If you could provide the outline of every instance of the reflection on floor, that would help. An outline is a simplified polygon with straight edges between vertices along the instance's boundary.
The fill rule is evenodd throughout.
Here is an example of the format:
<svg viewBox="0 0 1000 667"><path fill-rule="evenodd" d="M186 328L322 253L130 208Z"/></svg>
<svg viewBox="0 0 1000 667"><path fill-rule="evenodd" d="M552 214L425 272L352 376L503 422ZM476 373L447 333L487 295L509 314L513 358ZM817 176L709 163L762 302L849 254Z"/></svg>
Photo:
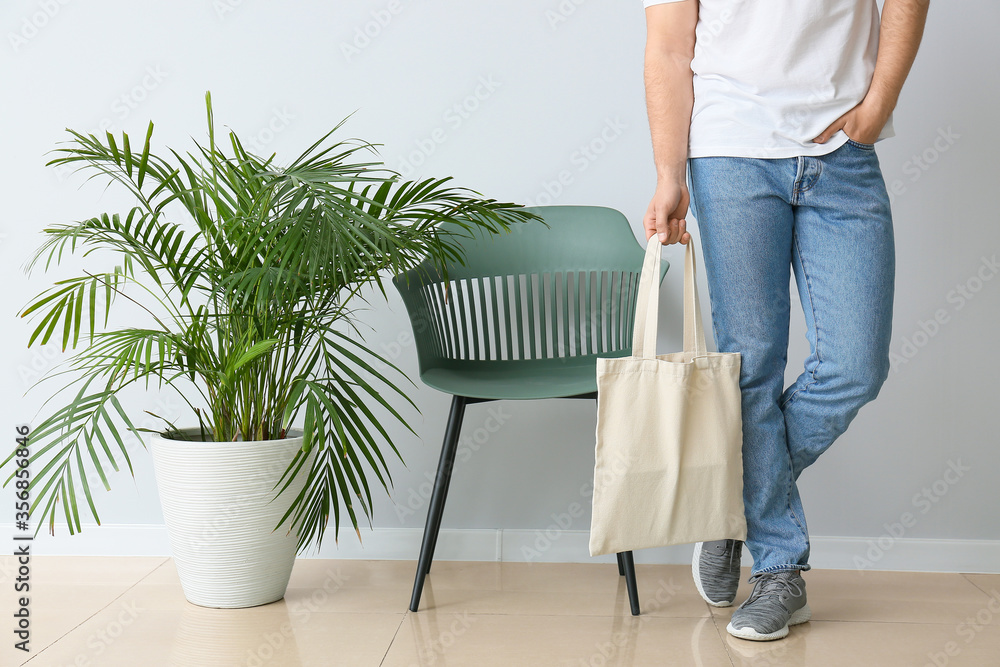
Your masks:
<svg viewBox="0 0 1000 667"><path fill-rule="evenodd" d="M186 603L170 558L52 557L32 558L31 653L16 651L10 630L0 652L0 664L39 667L130 667L397 666L426 665L527 667L620 665L746 666L1000 666L1000 575L906 573L815 569L805 574L813 621L792 628L788 639L760 644L732 638L724 630L732 609L712 609L698 597L687 567L675 565L636 565L643 615L630 616L624 582L613 565L435 562L418 613L406 612L416 563L407 561L298 560L284 601L251 609L218 611ZM18 602L12 583L17 574L12 557L0 557L0 613L10 620ZM750 593L746 571L737 604Z"/></svg>

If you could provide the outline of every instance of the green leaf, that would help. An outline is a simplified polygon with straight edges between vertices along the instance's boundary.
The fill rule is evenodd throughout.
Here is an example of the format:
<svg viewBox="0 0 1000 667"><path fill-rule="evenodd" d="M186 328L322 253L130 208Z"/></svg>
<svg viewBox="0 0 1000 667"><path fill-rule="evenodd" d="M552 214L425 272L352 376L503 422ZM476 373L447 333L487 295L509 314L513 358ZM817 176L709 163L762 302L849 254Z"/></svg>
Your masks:
<svg viewBox="0 0 1000 667"><path fill-rule="evenodd" d="M138 168L136 183L137 187L141 190L145 178L150 156L150 141L153 131L153 123L150 121L147 131L145 139L143 151Z"/></svg>
<svg viewBox="0 0 1000 667"><path fill-rule="evenodd" d="M261 356L280 342L276 339L272 339L259 342L253 345L239 356L233 364L232 369L234 371L238 370L255 359Z"/></svg>

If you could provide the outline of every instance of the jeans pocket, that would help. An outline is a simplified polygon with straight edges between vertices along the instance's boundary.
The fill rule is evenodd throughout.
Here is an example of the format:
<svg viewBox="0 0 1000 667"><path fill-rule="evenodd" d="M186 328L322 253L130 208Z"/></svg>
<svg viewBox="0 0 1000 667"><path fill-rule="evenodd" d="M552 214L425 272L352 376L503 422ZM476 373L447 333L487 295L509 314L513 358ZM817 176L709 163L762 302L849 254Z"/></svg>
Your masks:
<svg viewBox="0 0 1000 667"><path fill-rule="evenodd" d="M857 148L864 150L874 150L876 145L859 142L849 138L847 143Z"/></svg>

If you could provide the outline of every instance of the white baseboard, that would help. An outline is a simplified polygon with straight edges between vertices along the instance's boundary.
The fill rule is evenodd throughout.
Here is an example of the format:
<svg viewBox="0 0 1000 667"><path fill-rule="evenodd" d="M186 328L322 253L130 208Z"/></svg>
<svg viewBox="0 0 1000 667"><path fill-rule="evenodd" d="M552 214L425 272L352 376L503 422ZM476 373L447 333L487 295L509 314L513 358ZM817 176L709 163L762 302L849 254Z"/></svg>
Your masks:
<svg viewBox="0 0 1000 667"><path fill-rule="evenodd" d="M811 564L818 569L838 569L1000 573L1000 540L902 539L883 538L831 537L811 538ZM614 556L589 557L589 531L536 530L442 529L434 557L443 560L528 562L614 562ZM119 525L88 526L78 536L42 534L32 542L32 553L38 555L162 556L171 555L165 526L159 525ZM377 528L361 532L362 544L350 528L341 531L338 545L329 531L320 550L308 553L303 557L380 560L416 560L423 530L412 528ZM685 564L690 562L692 545L640 550L634 553L636 563ZM14 535L13 524L0 524L0 534Z"/></svg>

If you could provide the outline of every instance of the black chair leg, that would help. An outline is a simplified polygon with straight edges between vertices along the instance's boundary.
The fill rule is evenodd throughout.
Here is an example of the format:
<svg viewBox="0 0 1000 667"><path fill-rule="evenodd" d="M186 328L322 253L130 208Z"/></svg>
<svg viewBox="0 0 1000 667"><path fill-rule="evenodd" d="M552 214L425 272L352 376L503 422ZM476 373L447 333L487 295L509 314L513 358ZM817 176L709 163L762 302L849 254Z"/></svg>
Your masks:
<svg viewBox="0 0 1000 667"><path fill-rule="evenodd" d="M624 573L630 604L631 612L634 617L640 615L640 611L634 565L633 555L631 551L627 551L618 555L623 563L624 567Z"/></svg>
<svg viewBox="0 0 1000 667"><path fill-rule="evenodd" d="M417 611L425 577L429 571L441 523L443 511L454 463L466 401L464 396L453 396L451 408L443 443L423 536L420 555L409 609L413 612Z"/></svg>
<svg viewBox="0 0 1000 667"><path fill-rule="evenodd" d="M456 404L459 398L461 402L460 411L455 422L455 415L450 413L445 438L453 437L450 429L454 428L454 446L450 456L452 462L448 471L448 480L444 483L440 502L441 514L446 503L450 484L450 478L454 463L461 427L464 417L464 411L468 401L467 397L453 397L452 412L456 411ZM425 574L429 573L432 564L438 538L441 519L440 513L437 520L437 525L432 534L429 554L427 560ZM454 420L454 427L452 425Z"/></svg>
<svg viewBox="0 0 1000 667"><path fill-rule="evenodd" d="M631 611L632 615L636 616L640 615L640 611L634 565L633 555L631 551L616 553L619 576L625 576ZM598 397L595 392L594 398L597 403Z"/></svg>

